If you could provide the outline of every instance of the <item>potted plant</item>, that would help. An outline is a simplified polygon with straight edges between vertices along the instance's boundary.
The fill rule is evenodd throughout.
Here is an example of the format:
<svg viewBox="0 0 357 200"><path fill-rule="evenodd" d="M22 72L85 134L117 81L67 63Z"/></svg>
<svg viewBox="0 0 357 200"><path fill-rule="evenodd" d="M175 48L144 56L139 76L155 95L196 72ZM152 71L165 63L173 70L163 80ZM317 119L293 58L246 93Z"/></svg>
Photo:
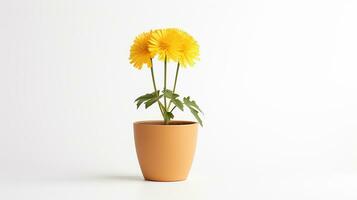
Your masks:
<svg viewBox="0 0 357 200"><path fill-rule="evenodd" d="M185 180L190 170L196 146L198 124L202 125L202 121L199 115L202 112L197 103L188 96L181 98L176 91L176 86L180 67L193 66L199 55L199 48L198 44L192 36L182 30L174 28L168 28L166 29L160 29L142 33L136 37L130 50L130 62L135 68L140 69L145 65L149 68L151 74L153 89L152 91L135 99L135 101L138 109L143 104L146 109L156 104L162 116L163 120L134 122L134 134L136 150L141 170L145 179L155 181L178 181ZM153 60L156 56L158 61L164 62L164 78L163 89L159 90L156 85ZM198 122L177 120L174 120L174 111L183 110L188 109L193 115ZM177 63L173 87L171 91L167 86L167 80L168 62L173 62Z"/></svg>

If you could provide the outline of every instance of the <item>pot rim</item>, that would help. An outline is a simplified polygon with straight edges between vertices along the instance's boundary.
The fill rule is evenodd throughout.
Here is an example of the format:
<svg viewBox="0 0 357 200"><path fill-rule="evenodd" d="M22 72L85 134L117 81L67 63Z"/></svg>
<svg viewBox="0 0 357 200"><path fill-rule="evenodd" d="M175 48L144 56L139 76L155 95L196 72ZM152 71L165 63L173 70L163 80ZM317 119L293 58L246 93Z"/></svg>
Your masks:
<svg viewBox="0 0 357 200"><path fill-rule="evenodd" d="M170 127L183 126L194 126L198 125L198 122L185 120L170 120L170 122L174 122L174 124L170 124L166 125L162 123L165 121L161 120L144 120L140 121L136 121L132 124L137 125L154 126Z"/></svg>

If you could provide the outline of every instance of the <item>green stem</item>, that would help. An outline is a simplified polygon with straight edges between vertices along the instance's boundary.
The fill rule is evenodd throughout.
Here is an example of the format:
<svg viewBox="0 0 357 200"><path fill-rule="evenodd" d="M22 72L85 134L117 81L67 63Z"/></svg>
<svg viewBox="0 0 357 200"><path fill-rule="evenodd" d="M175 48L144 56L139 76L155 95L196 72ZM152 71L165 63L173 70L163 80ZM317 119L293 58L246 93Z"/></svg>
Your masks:
<svg viewBox="0 0 357 200"><path fill-rule="evenodd" d="M175 93L176 85L178 77L179 70L180 66L180 64L178 61L176 72L174 85L173 89L173 93Z"/></svg>
<svg viewBox="0 0 357 200"><path fill-rule="evenodd" d="M178 76L180 65L180 64L178 61L176 71L174 84L173 89L173 93L175 93L176 87ZM168 106L168 110L169 109L172 103L172 101L170 101Z"/></svg>
<svg viewBox="0 0 357 200"><path fill-rule="evenodd" d="M165 55L164 66L164 91L165 91L167 87L166 88L167 84L167 58ZM164 95L164 104L165 112L167 112L168 111L166 98ZM169 123L169 119L164 118L165 124L168 124Z"/></svg>
<svg viewBox="0 0 357 200"><path fill-rule="evenodd" d="M167 80L167 59L165 55L164 66L164 90L166 90ZM164 104L166 110L167 108L166 97L164 95Z"/></svg>
<svg viewBox="0 0 357 200"><path fill-rule="evenodd" d="M150 67L151 73L151 75L154 88L154 89L156 93L157 89L155 79L153 67L153 64L151 68ZM152 64L152 59L151 62Z"/></svg>
<svg viewBox="0 0 357 200"><path fill-rule="evenodd" d="M172 112L176 107L175 105L171 110L170 112Z"/></svg>
<svg viewBox="0 0 357 200"><path fill-rule="evenodd" d="M153 65L152 59L150 59L151 61L151 66L150 71L151 69L151 74L154 90L156 94L157 91L156 83L155 79ZM158 105L161 113L164 118L164 114L159 104L159 100L158 102Z"/></svg>

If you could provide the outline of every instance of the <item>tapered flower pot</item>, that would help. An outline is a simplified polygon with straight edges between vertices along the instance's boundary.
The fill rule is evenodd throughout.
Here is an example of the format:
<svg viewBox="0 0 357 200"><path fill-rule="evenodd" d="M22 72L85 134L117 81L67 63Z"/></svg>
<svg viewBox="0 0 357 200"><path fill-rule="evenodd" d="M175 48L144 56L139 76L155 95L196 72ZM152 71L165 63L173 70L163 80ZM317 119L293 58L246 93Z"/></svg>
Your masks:
<svg viewBox="0 0 357 200"><path fill-rule="evenodd" d="M197 136L198 125L196 122L186 121L170 121L170 125L164 125L163 121L140 121L134 123L134 133L136 150L138 159L142 173L145 179L153 181L181 181L186 179L189 173L195 152Z"/></svg>

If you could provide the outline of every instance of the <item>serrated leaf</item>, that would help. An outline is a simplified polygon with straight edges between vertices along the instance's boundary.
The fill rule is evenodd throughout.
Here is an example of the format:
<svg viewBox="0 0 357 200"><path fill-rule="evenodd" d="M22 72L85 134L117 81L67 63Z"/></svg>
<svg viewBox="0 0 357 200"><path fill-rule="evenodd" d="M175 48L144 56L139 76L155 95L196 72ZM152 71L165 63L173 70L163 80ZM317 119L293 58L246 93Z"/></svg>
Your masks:
<svg viewBox="0 0 357 200"><path fill-rule="evenodd" d="M137 110L140 106L140 105L146 100L141 100L137 101Z"/></svg>
<svg viewBox="0 0 357 200"><path fill-rule="evenodd" d="M179 97L179 95L175 93L173 93L173 91L167 89L162 91L165 97L169 98L170 99L174 99L178 97Z"/></svg>
<svg viewBox="0 0 357 200"><path fill-rule="evenodd" d="M137 98L137 100L136 98L134 102L147 100L152 98L153 96L154 98L154 94L153 93L150 93L143 95Z"/></svg>
<svg viewBox="0 0 357 200"><path fill-rule="evenodd" d="M156 96L145 102L145 107L146 109L158 101L163 95L159 95L161 96Z"/></svg>
<svg viewBox="0 0 357 200"><path fill-rule="evenodd" d="M203 125L202 121L198 113L200 112L202 113L201 109L199 107L195 101L190 99L190 96L186 97L184 97L183 100L185 106L188 107L195 118L199 123L202 127Z"/></svg>
<svg viewBox="0 0 357 200"><path fill-rule="evenodd" d="M191 109L191 108L195 108L194 109L199 111L202 113L203 113L202 111L194 100L190 100L190 96L186 97L184 97L183 100L184 104Z"/></svg>
<svg viewBox="0 0 357 200"><path fill-rule="evenodd" d="M146 101L144 100L148 100L158 95L159 94L159 90L157 91L155 93L155 91L151 93L148 93L144 95L140 96L137 98L136 98L134 102L142 100Z"/></svg>
<svg viewBox="0 0 357 200"><path fill-rule="evenodd" d="M177 99L173 99L171 100L174 105L176 106L182 111L185 109L183 108L184 106L181 100Z"/></svg>
<svg viewBox="0 0 357 200"><path fill-rule="evenodd" d="M136 98L134 102L138 103L135 105L137 105L137 109L145 102L157 96L158 96L160 91L158 89L156 92L148 93L137 98L137 100Z"/></svg>
<svg viewBox="0 0 357 200"><path fill-rule="evenodd" d="M199 123L202 127L203 125L202 121L198 114L198 111L192 108L190 108L190 110L193 115Z"/></svg>

